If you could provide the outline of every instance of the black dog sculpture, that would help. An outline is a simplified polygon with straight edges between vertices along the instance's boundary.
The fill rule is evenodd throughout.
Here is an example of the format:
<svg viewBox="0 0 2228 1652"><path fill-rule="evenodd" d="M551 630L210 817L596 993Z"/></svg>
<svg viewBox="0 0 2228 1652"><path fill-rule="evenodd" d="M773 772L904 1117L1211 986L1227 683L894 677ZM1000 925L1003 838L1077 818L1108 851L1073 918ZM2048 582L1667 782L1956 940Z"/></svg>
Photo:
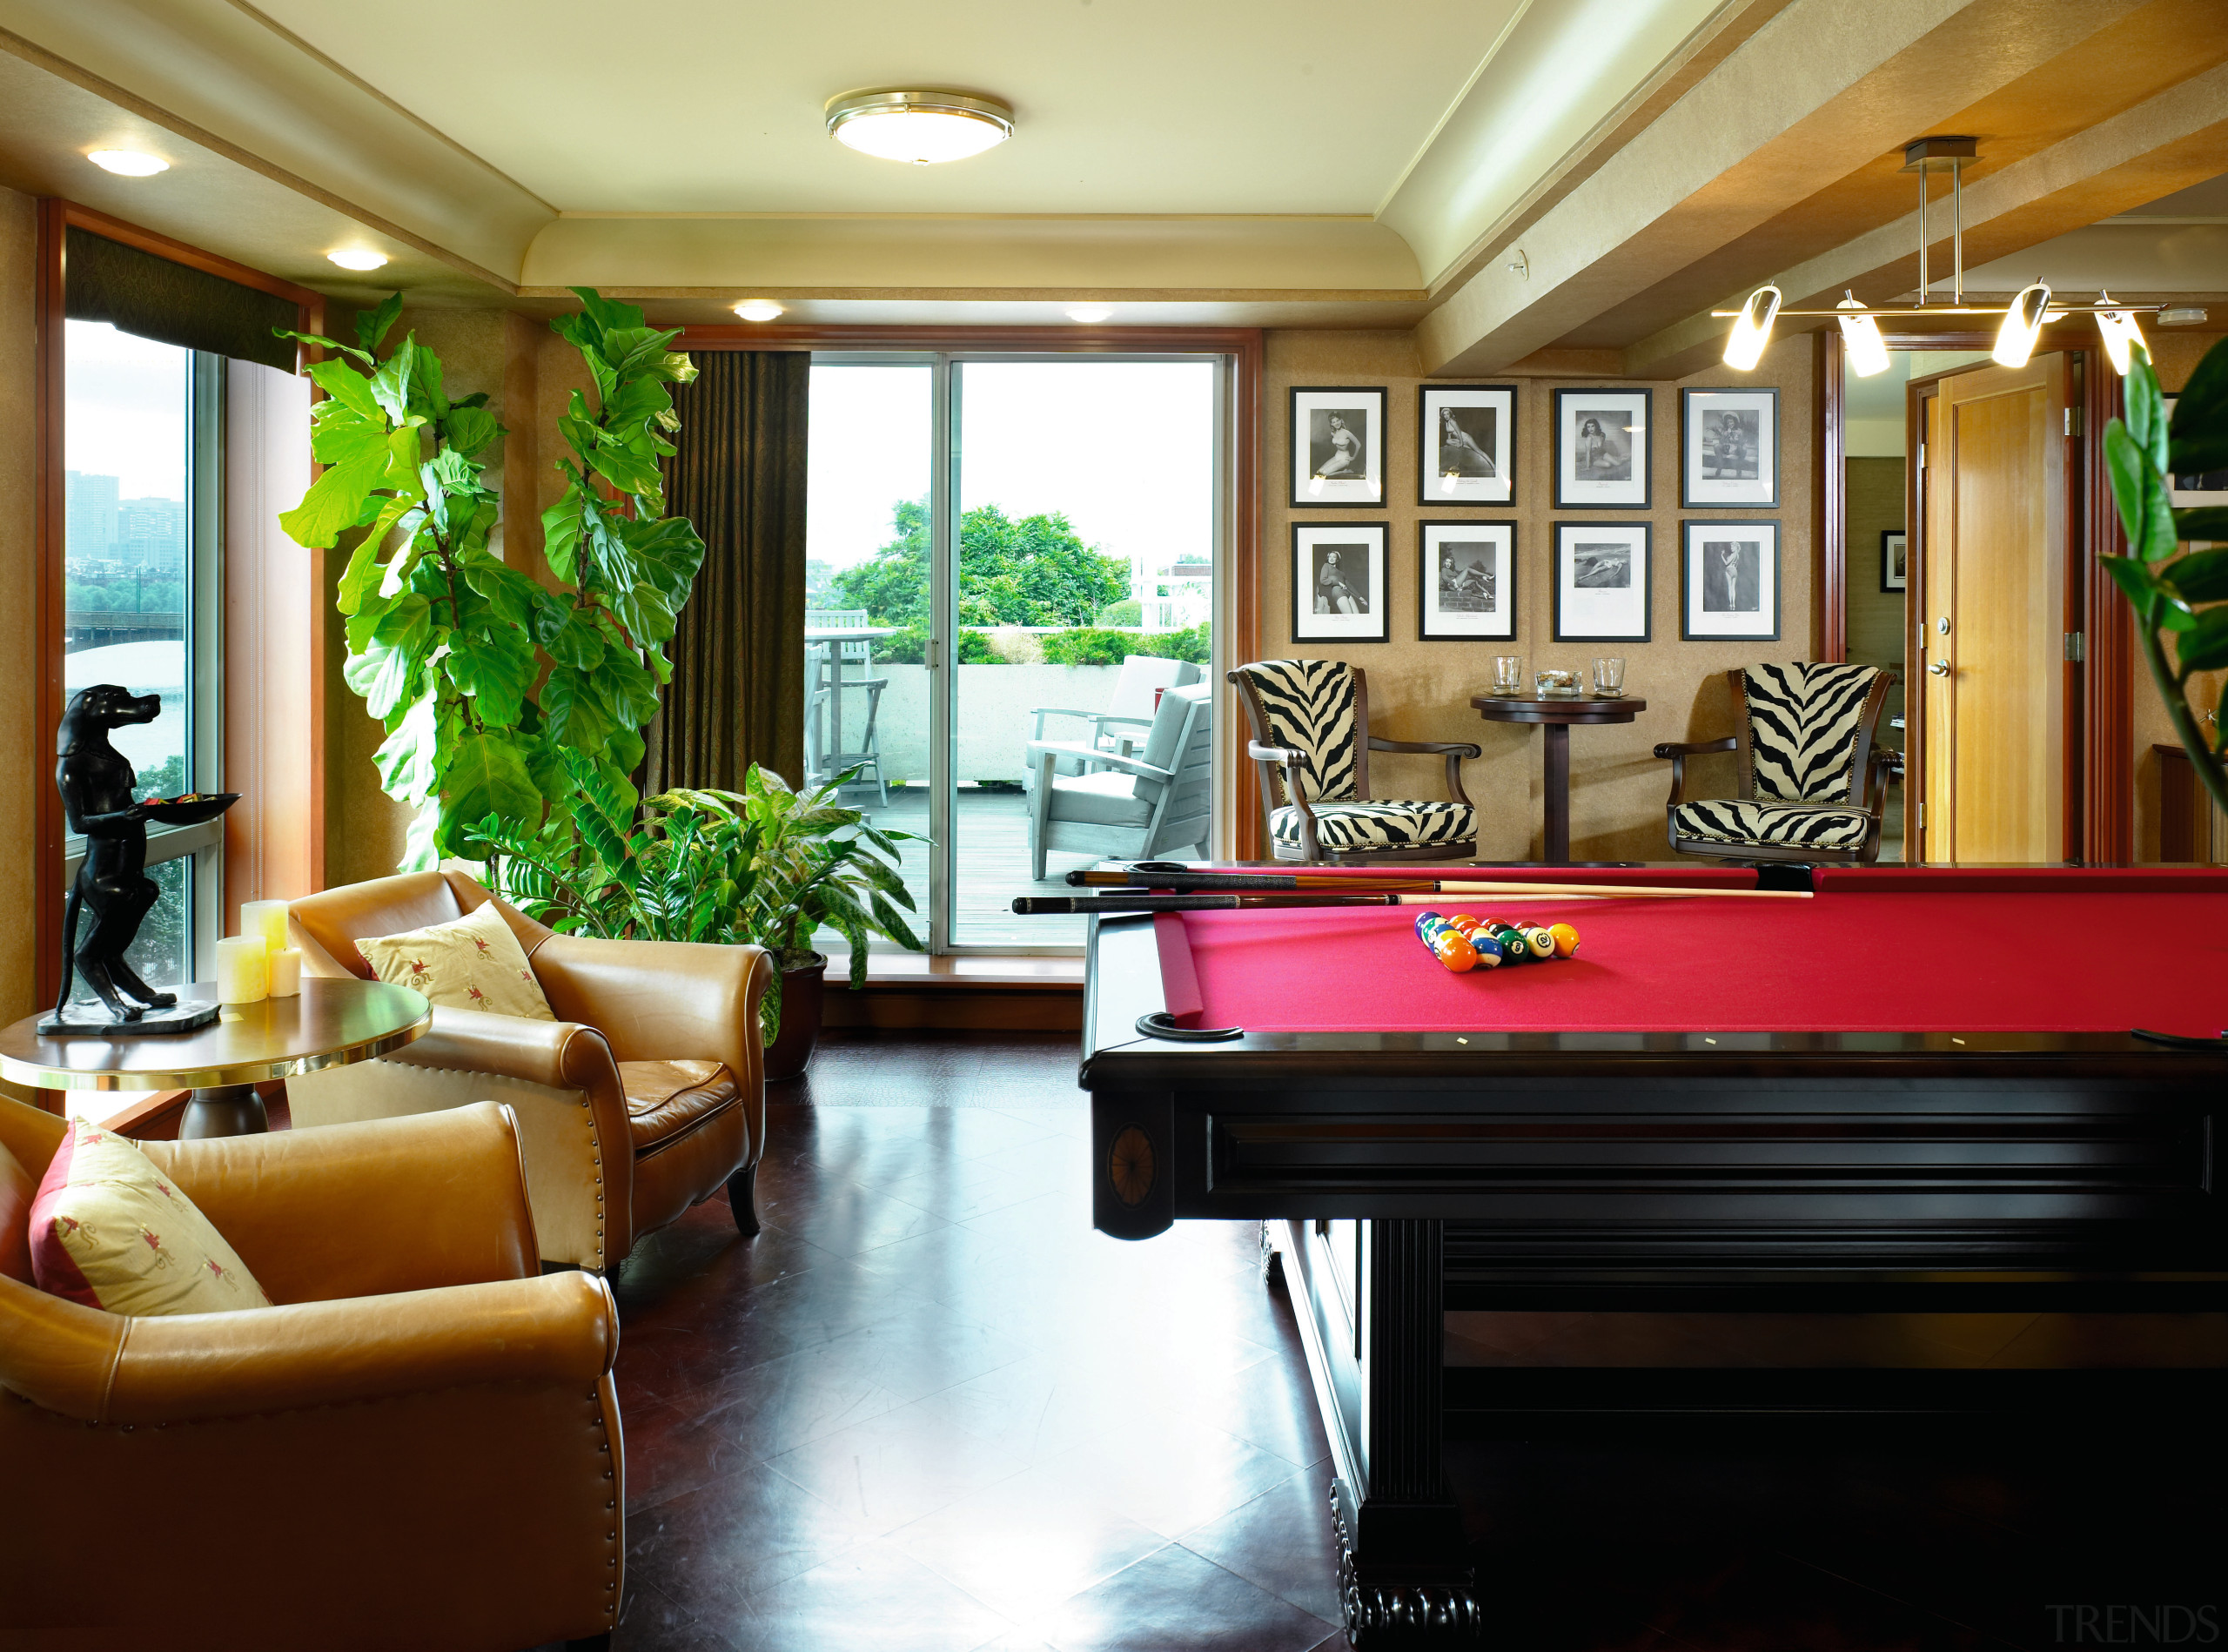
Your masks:
<svg viewBox="0 0 2228 1652"><path fill-rule="evenodd" d="M70 830L85 837L85 856L68 899L64 931L64 957L118 1022L138 1023L147 1011L175 1005L176 995L151 989L126 964L125 954L161 890L144 873L148 815L144 804L134 802L135 771L108 738L114 728L152 722L162 709L159 695L136 696L122 687L103 683L85 688L70 698L58 731L56 776ZM63 1017L71 995L71 970L65 968L56 1017ZM76 939L81 910L91 910L93 927L81 947Z"/></svg>

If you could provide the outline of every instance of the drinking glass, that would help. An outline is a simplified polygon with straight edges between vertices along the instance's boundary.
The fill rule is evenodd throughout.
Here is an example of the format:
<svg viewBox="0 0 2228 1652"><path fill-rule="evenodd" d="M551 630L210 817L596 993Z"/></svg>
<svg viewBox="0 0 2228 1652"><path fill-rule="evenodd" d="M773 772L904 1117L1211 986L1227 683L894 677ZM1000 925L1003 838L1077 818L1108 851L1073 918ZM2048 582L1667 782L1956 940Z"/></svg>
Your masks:
<svg viewBox="0 0 2228 1652"><path fill-rule="evenodd" d="M1607 698L1622 697L1626 661L1621 657L1595 658L1592 663L1594 693L1597 697Z"/></svg>
<svg viewBox="0 0 2228 1652"><path fill-rule="evenodd" d="M1522 655L1502 655L1494 657L1493 693L1498 695L1517 696L1522 693L1524 677Z"/></svg>

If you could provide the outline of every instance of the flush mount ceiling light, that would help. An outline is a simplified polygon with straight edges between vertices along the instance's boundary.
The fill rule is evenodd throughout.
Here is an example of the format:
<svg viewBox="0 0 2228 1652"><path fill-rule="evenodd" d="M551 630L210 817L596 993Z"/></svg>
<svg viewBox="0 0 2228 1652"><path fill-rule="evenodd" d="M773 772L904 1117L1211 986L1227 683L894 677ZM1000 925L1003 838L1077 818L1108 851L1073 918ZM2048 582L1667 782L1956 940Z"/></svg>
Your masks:
<svg viewBox="0 0 2228 1652"><path fill-rule="evenodd" d="M141 151L124 150L104 149L88 152L87 158L97 166L115 175L138 178L156 175L169 169L170 163L161 158Z"/></svg>
<svg viewBox="0 0 2228 1652"><path fill-rule="evenodd" d="M1066 312L1071 321L1087 325L1101 323L1111 319L1112 312L1111 307L1101 305L1085 305L1069 308Z"/></svg>
<svg viewBox="0 0 2228 1652"><path fill-rule="evenodd" d="M770 299L755 299L740 302L733 306L734 312L744 321L757 323L772 322L783 313L782 306Z"/></svg>
<svg viewBox="0 0 2228 1652"><path fill-rule="evenodd" d="M382 267L389 261L386 256L375 251L359 248L343 248L329 252L326 256L329 261L344 269L358 272L370 272Z"/></svg>
<svg viewBox="0 0 2228 1652"><path fill-rule="evenodd" d="M963 159L979 154L1006 140L1013 131L1013 111L1002 102L969 94L940 91L896 90L848 93L831 101L825 111L828 133L850 148L876 158L924 165Z"/></svg>
<svg viewBox="0 0 2228 1652"><path fill-rule="evenodd" d="M1869 306L1849 297L1832 309L1784 311L1778 306L1779 289L1768 285L1755 290L1740 310L1713 310L1712 316L1736 321L1723 359L1742 372L1755 366L1775 316L1837 319L1852 350L1852 365L1862 377L1868 369L1858 360L1884 362L1884 347L1876 357L1861 337L1866 326L1878 338L1877 319L1949 316L2001 317L1994 359L2007 366L2024 365L2043 325L2081 312L2095 317L2114 367L2124 374L2131 346L2142 343L2135 315L2162 312L2160 304L2125 304L2100 291L2095 302L2054 307L2050 288L2038 280L2003 306L1969 306L1964 303L1962 214L1962 168L1976 157L1977 141L1970 137L1935 137L1918 139L1905 147L1904 171L1919 174L1918 301L1912 306ZM1932 285L1929 272L1929 174L1945 171L1951 177L1953 273L1951 300L1948 305L1931 303Z"/></svg>

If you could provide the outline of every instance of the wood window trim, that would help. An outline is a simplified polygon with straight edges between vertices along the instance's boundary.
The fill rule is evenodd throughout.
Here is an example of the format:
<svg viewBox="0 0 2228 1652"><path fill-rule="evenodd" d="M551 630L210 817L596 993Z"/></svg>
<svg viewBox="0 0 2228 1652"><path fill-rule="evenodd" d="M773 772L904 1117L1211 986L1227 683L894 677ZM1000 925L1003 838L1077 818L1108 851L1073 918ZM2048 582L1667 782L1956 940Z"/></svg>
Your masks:
<svg viewBox="0 0 2228 1652"><path fill-rule="evenodd" d="M1234 663L1258 658L1264 353L1263 332L1258 329L1149 326L1117 328L956 326L922 327L798 324L722 324L683 328L674 347L684 351L867 349L950 352L1000 351L1070 355L1186 353L1225 355L1233 360L1229 578L1232 581L1231 635L1225 640L1225 658ZM1218 797L1231 810L1235 858L1250 861L1263 856L1260 825L1255 812ZM1225 718L1225 749L1235 796L1242 799L1247 768L1239 718Z"/></svg>
<svg viewBox="0 0 2228 1652"><path fill-rule="evenodd" d="M2131 619L2100 558L2125 552L2104 460L2103 429L2120 408L2120 380L2108 370L2091 327L2070 322L2044 329L2035 348L2065 352L2080 379L2080 425L2066 464L2069 548L2080 607L2067 624L2084 635L2086 659L2066 705L2069 725L2079 733L2070 747L2067 841L2089 864L2123 864L2133 860L2134 744L2132 715L2135 647ZM1820 332L1820 425L1814 524L1820 546L1820 658L1831 662L1846 659L1848 571L1845 411L1842 344L1836 330ZM1974 330L1953 332L1887 334L1889 350L1991 350L1994 332ZM1915 579L1923 530L1916 520L1916 472L1906 460L1907 529ZM1923 759L1923 732L1906 703L1907 788ZM1916 667L1916 655L1907 651L1906 675Z"/></svg>
<svg viewBox="0 0 2228 1652"><path fill-rule="evenodd" d="M35 459L36 603L39 628L36 664L38 729L57 728L65 703L66 523L66 254L68 230L77 228L296 304L302 332L323 332L324 295L216 254L61 198L42 198L37 204ZM66 825L58 794L43 765L30 779L37 799L34 876L35 983L40 1003L50 1001L59 990L64 896L62 874ZM301 781L310 788L310 866L314 887L322 883L323 806L324 628L317 614L310 614L312 671L308 709L313 768ZM252 818L259 800L245 796L238 810Z"/></svg>

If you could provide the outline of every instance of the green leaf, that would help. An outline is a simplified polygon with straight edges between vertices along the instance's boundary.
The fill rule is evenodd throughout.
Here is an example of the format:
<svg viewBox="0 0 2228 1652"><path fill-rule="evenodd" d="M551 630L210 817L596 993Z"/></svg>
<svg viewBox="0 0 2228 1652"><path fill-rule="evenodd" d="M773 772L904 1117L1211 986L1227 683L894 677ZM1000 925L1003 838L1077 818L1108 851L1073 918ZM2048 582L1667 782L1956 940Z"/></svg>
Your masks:
<svg viewBox="0 0 2228 1652"><path fill-rule="evenodd" d="M371 715L384 721L415 693L417 674L439 642L439 634L432 621L430 603L412 593L402 596L377 618L363 651L347 661L344 675L351 688L363 696Z"/></svg>
<svg viewBox="0 0 2228 1652"><path fill-rule="evenodd" d="M641 327L645 313L639 307L605 299L593 288L582 286L568 289L580 300L588 317L593 319L600 334L611 330Z"/></svg>
<svg viewBox="0 0 2228 1652"><path fill-rule="evenodd" d="M2147 517L2144 502L2144 480L2147 467L2139 442L2128 426L2115 418L2106 427L2104 447L2111 487L2130 547L2138 558L2143 555L2142 534Z"/></svg>
<svg viewBox="0 0 2228 1652"><path fill-rule="evenodd" d="M493 415L480 406L453 406L441 421L444 435L452 450L468 458L485 450L504 432Z"/></svg>
<svg viewBox="0 0 2228 1652"><path fill-rule="evenodd" d="M2195 605L2228 600L2228 548L2186 554L2160 571L2185 601Z"/></svg>
<svg viewBox="0 0 2228 1652"><path fill-rule="evenodd" d="M2174 512L2178 535L2183 541L2228 541L2228 507L2211 507L2179 510Z"/></svg>
<svg viewBox="0 0 2228 1652"><path fill-rule="evenodd" d="M355 326L359 339L366 352L375 352L399 314L403 305L402 293L399 291L392 294L373 311L359 312L355 319Z"/></svg>
<svg viewBox="0 0 2228 1652"><path fill-rule="evenodd" d="M590 675L626 727L640 728L656 715L661 703L654 678L634 656L625 649L609 649Z"/></svg>
<svg viewBox="0 0 2228 1652"><path fill-rule="evenodd" d="M396 869L399 872L437 870L440 860L440 836L442 812L438 802L428 801L413 817L406 835L405 855Z"/></svg>
<svg viewBox="0 0 2228 1652"><path fill-rule="evenodd" d="M2171 431L2171 470L2177 474L2199 473L2228 467L2228 347L2217 341L2192 373L2175 406Z"/></svg>
<svg viewBox="0 0 2228 1652"><path fill-rule="evenodd" d="M438 787L438 696L428 692L413 703L376 752L374 760L381 778L382 789L390 796L412 803L423 802Z"/></svg>
<svg viewBox="0 0 2228 1652"><path fill-rule="evenodd" d="M560 666L552 669L539 695L539 703L549 741L587 752L599 752L607 746L617 718L604 693L587 673Z"/></svg>
<svg viewBox="0 0 2228 1652"><path fill-rule="evenodd" d="M293 509L280 514L279 525L288 536L305 547L318 548L332 546L340 533L357 525L366 495L384 479L388 465L388 452L383 432L379 439L338 462L332 463Z"/></svg>
<svg viewBox="0 0 2228 1652"><path fill-rule="evenodd" d="M2193 627L2183 634L2177 641L2176 656L2183 672L2216 670L2228 666L2228 608L2214 608L2198 617Z"/></svg>
<svg viewBox="0 0 2228 1652"><path fill-rule="evenodd" d="M542 805L541 795L534 789L520 748L514 737L502 732L466 733L458 739L444 774L444 816L473 822L489 814L530 823L539 820Z"/></svg>
<svg viewBox="0 0 2228 1652"><path fill-rule="evenodd" d="M410 416L409 393L415 366L417 349L413 334L408 336L371 379L371 387L379 406L392 421L399 425ZM410 463L414 470L416 460L414 456Z"/></svg>
<svg viewBox="0 0 2228 1652"><path fill-rule="evenodd" d="M582 671L590 671L603 660L607 646L598 627L576 607L552 601L542 607L536 618L538 641L558 664Z"/></svg>
<svg viewBox="0 0 2228 1652"><path fill-rule="evenodd" d="M367 369L376 367L375 359L365 351L325 336L283 328L272 328L273 337L336 353L364 363Z"/></svg>
<svg viewBox="0 0 2228 1652"><path fill-rule="evenodd" d="M560 582L571 586L578 583L577 552L589 507L583 491L574 488L543 514L544 559Z"/></svg>
<svg viewBox="0 0 2228 1652"><path fill-rule="evenodd" d="M311 365L307 375L334 400L359 418L384 425L386 420L369 379L343 360L328 360Z"/></svg>
<svg viewBox="0 0 2228 1652"><path fill-rule="evenodd" d="M621 492L632 495L662 495L662 477L654 460L621 447L598 444L589 448L587 456L593 468Z"/></svg>
<svg viewBox="0 0 2228 1652"><path fill-rule="evenodd" d="M535 674L536 663L530 636L522 629L505 626L487 635L453 635L445 666L449 676L461 692L475 699L481 724L507 728L517 723L525 697Z"/></svg>
<svg viewBox="0 0 2228 1652"><path fill-rule="evenodd" d="M539 608L547 601L547 594L534 581L482 550L458 559L467 584L487 601L496 616L504 623L529 635Z"/></svg>
<svg viewBox="0 0 2228 1652"><path fill-rule="evenodd" d="M2106 555L2098 560L2134 607L2138 616L2149 623L2154 607L2164 599L2148 568L2135 558Z"/></svg>

